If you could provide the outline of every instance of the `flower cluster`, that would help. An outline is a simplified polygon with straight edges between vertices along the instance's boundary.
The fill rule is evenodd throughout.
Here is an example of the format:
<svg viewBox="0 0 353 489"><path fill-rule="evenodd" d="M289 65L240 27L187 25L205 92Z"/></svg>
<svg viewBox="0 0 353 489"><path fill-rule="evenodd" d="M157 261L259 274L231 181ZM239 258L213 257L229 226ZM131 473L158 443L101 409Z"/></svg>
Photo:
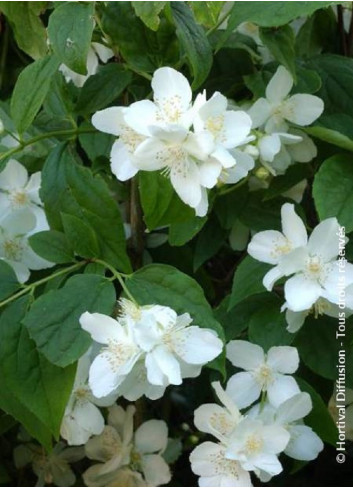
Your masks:
<svg viewBox="0 0 353 489"><path fill-rule="evenodd" d="M298 367L299 360L297 350L291 346L271 347L266 356L261 347L245 341L231 341L227 347L227 357L235 366L247 370L233 375L229 380L225 392L218 382L212 384L223 406L216 404L204 404L195 411L194 421L196 428L215 437L217 442L206 441L196 447L190 456L192 469L199 477L199 485L220 487L235 486L251 487L250 471L265 483L283 470L278 457L283 451L287 456L304 461L313 460L323 448L322 440L301 420L313 409L309 394L300 391L296 381L290 376ZM261 396L261 402L254 405L243 414L238 408L247 408Z"/></svg>
<svg viewBox="0 0 353 489"><path fill-rule="evenodd" d="M202 366L214 359L222 352L223 344L214 331L192 325L192 318L186 313L179 316L172 308L158 305L139 306L124 298L121 302L121 313L117 320L102 314L85 312L80 319L81 327L88 332L100 347L99 351L93 361L89 371L89 385L94 396L101 398L114 393L131 401L136 400L144 395L151 399L160 398L169 384L180 385L183 378L196 377L200 374Z"/></svg>
<svg viewBox="0 0 353 489"><path fill-rule="evenodd" d="M307 315L311 312L337 317L343 273L344 279L343 287L346 299L347 314L353 309L352 291L353 287L353 266L340 256L340 238L345 244L347 239L342 234L342 230L336 218L325 219L314 228L309 238L304 222L296 213L293 204L284 204L281 209L282 225L282 233L274 230L260 232L254 235L248 247L249 254L255 259L275 266L264 276L263 283L267 290L272 290L275 282L284 277L291 276L284 284L285 303L282 310L287 309L286 314L289 332L296 332L303 324Z"/></svg>
<svg viewBox="0 0 353 489"><path fill-rule="evenodd" d="M28 242L28 238L37 232L48 229L48 225L39 195L41 172L34 173L30 178L25 167L15 160L10 159L0 174L0 259L8 263L15 271L18 281L22 283L27 281L30 275L30 270L37 270L53 266L53 264L39 257L31 248Z"/></svg>
<svg viewBox="0 0 353 489"><path fill-rule="evenodd" d="M237 151L237 147L247 142L252 123L250 118L244 111L227 110L227 99L217 91L208 101L205 93L199 94L192 104L192 92L188 81L182 74L166 66L155 71L152 81L153 101L147 100L138 101L127 107L111 107L97 112L92 119L93 125L101 131L118 136L118 140L114 143L111 153L111 169L118 179L123 181L132 177L140 170L149 171L162 170L165 175L169 176L172 184L182 201L196 210L196 215L203 216L207 213L208 205L207 189L214 188L220 178L232 183L243 177L252 167L252 159Z"/></svg>

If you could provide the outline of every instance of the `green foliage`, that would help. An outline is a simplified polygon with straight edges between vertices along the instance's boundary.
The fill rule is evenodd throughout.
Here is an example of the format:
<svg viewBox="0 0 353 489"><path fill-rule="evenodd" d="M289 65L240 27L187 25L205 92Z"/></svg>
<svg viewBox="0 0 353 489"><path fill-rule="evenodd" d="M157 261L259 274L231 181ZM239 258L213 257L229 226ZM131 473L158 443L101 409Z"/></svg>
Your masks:
<svg viewBox="0 0 353 489"><path fill-rule="evenodd" d="M29 242L32 249L40 256L50 261L58 264L67 263L74 261L74 256L72 248L71 248L65 235L59 231L51 230L36 233L30 237Z"/></svg>
<svg viewBox="0 0 353 489"><path fill-rule="evenodd" d="M16 276L12 268L6 262L1 260L0 263L0 300L4 299L10 295L18 289L20 285L17 280Z"/></svg>
<svg viewBox="0 0 353 489"><path fill-rule="evenodd" d="M2 1L0 4L0 10L7 18L13 30L19 48L34 59L38 59L45 56L48 48L46 30L39 16L46 8L47 2L43 1L36 2L30 1L16 2L16 4L10 1Z"/></svg>
<svg viewBox="0 0 353 489"><path fill-rule="evenodd" d="M160 23L159 14L163 9L167 2L159 1L138 1L134 2L131 2L137 16L143 21L146 26L154 31L157 31Z"/></svg>
<svg viewBox="0 0 353 489"><path fill-rule="evenodd" d="M315 176L313 188L313 194L317 211L321 220L331 217L336 217L341 225L345 226L347 234L353 230L353 217L352 213L353 199L353 173L352 158L347 155L337 155L330 158L324 162Z"/></svg>
<svg viewBox="0 0 353 489"><path fill-rule="evenodd" d="M94 27L94 4L89 2L84 3L76 2L66 2L55 9L49 19L48 30L49 39L54 52L60 61L75 72L84 75L87 73L86 63Z"/></svg>
<svg viewBox="0 0 353 489"><path fill-rule="evenodd" d="M31 337L36 343L38 350L52 363L61 367L65 367L73 363L85 353L91 342L89 335L80 327L79 318L85 311L111 315L116 299L114 288L111 282L102 276L90 274L72 276L61 289L48 292L37 299L23 320L24 324L27 328Z"/></svg>

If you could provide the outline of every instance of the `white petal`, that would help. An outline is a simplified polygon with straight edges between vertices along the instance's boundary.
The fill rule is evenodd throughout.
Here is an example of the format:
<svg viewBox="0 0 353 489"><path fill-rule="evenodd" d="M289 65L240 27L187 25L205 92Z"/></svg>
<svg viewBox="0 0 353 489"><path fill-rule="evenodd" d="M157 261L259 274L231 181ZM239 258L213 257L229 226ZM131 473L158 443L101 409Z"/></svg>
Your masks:
<svg viewBox="0 0 353 489"><path fill-rule="evenodd" d="M268 101L264 98L260 98L252 105L248 111L248 115L249 115L252 121L252 128L257 128L263 125L267 120L270 116L271 112L271 107Z"/></svg>
<svg viewBox="0 0 353 489"><path fill-rule="evenodd" d="M338 255L339 251L339 240L338 235L340 227L336 218L328 218L323 221L317 225L310 236L308 244L308 248L310 253L320 255L325 262L330 261Z"/></svg>
<svg viewBox="0 0 353 489"><path fill-rule="evenodd" d="M288 150L291 156L294 161L299 162L306 163L312 161L317 155L317 147L309 136L302 131L293 129L291 129L291 132L296 135L299 135L302 139L302 141L296 144L289 146Z"/></svg>
<svg viewBox="0 0 353 489"><path fill-rule="evenodd" d="M5 233L11 236L18 236L25 235L34 229L36 225L36 218L33 212L28 209L21 209L15 211L8 215L0 222L0 226L5 230Z"/></svg>
<svg viewBox="0 0 353 489"><path fill-rule="evenodd" d="M14 260L7 260L3 258L0 258L2 260L3 260L10 265L13 269L16 275L17 279L19 283L24 283L28 280L30 276L30 272L27 266L22 263L13 261Z"/></svg>
<svg viewBox="0 0 353 489"><path fill-rule="evenodd" d="M106 315L98 313L92 313L86 312L81 315L79 320L82 328L89 333L94 341L104 344L108 344L112 340L118 340L126 338L126 334L122 326L114 319Z"/></svg>
<svg viewBox="0 0 353 489"><path fill-rule="evenodd" d="M221 174L221 180L229 184L236 183L247 176L250 170L254 168L255 164L254 159L249 155L239 150L235 149L231 153L234 158L236 162L234 166L226 170L222 176Z"/></svg>
<svg viewBox="0 0 353 489"><path fill-rule="evenodd" d="M259 383L257 383L253 375L249 372L241 372L231 376L227 384L226 393L232 400L237 406L240 409L250 406L254 402L260 397L261 391L261 387Z"/></svg>
<svg viewBox="0 0 353 489"><path fill-rule="evenodd" d="M280 65L268 84L266 90L266 96L269 101L273 103L277 103L280 102L288 95L292 88L293 84L293 79L291 75L287 69Z"/></svg>
<svg viewBox="0 0 353 489"><path fill-rule="evenodd" d="M168 426L164 421L160 420L153 419L143 423L135 432L135 446L138 451L142 454L150 454L158 452L163 452L167 446L168 438Z"/></svg>
<svg viewBox="0 0 353 489"><path fill-rule="evenodd" d="M211 434L221 441L223 436L228 435L232 432L236 425L237 421L226 409L216 404L204 404L194 411L194 423L197 429L205 433Z"/></svg>
<svg viewBox="0 0 353 489"><path fill-rule="evenodd" d="M116 176L119 181L125 181L135 176L138 171L137 167L133 165L132 160L132 156L129 151L126 145L122 141L118 140L113 144L111 151L110 157L111 165L111 169L112 173Z"/></svg>
<svg viewBox="0 0 353 489"><path fill-rule="evenodd" d="M280 405L277 411L276 418L277 422L283 425L287 424L292 423L301 419L308 415L312 409L312 403L311 398L309 394L305 392L301 392L290 398Z"/></svg>
<svg viewBox="0 0 353 489"><path fill-rule="evenodd" d="M277 374L273 382L268 386L267 391L269 402L275 407L277 407L288 399L301 392L296 381L293 377L287 375Z"/></svg>
<svg viewBox="0 0 353 489"><path fill-rule="evenodd" d="M255 369L259 366L265 361L265 357L263 349L259 346L254 344L247 341L239 340L232 340L227 344L226 349L226 353L227 359L231 361L234 366L241 368L245 370L251 370Z"/></svg>
<svg viewBox="0 0 353 489"><path fill-rule="evenodd" d="M291 434L291 438L284 452L290 457L299 460L307 461L314 460L323 449L324 447L323 443L319 437L313 431L310 427L303 425L293 425L290 430Z"/></svg>
<svg viewBox="0 0 353 489"><path fill-rule="evenodd" d="M98 56L103 63L107 63L108 60L114 56L114 52L109 48L100 43L95 42L91 42L93 48L96 52Z"/></svg>
<svg viewBox="0 0 353 489"><path fill-rule="evenodd" d="M171 178L171 183L182 201L191 207L195 208L199 205L202 196L201 191L199 171L198 167L193 160L190 159L183 164L183 169L181 169L179 165L173 165L170 176Z"/></svg>
<svg viewBox="0 0 353 489"><path fill-rule="evenodd" d="M201 199L199 203L195 208L195 212L196 216L203 217L207 214L208 208L208 197L207 190L203 187L201 187Z"/></svg>
<svg viewBox="0 0 353 489"><path fill-rule="evenodd" d="M217 183L219 177L222 170L222 166L219 162L214 159L209 159L199 165L199 172L200 184L205 187L210 189L214 187Z"/></svg>
<svg viewBox="0 0 353 489"><path fill-rule="evenodd" d="M25 187L27 183L28 177L28 173L25 167L15 160L11 158L7 163L5 167L0 173L0 189L8 191L16 189Z"/></svg>
<svg viewBox="0 0 353 489"><path fill-rule="evenodd" d="M254 470L252 469L249 468L252 467L257 468L263 471L272 476L279 474L283 469L281 464L278 459L276 455L264 453L260 453L260 454L252 459L249 464L243 463L244 468L246 468L249 470Z"/></svg>
<svg viewBox="0 0 353 489"><path fill-rule="evenodd" d="M190 85L187 79L180 73L174 69L169 67L165 67L155 70L151 83L154 94L154 99L158 104L163 106L163 102L166 101L173 100L180 108L184 112L189 107L192 97L192 93Z"/></svg>
<svg viewBox="0 0 353 489"><path fill-rule="evenodd" d="M292 311L289 309L286 310L286 314L287 330L291 333L295 333L302 327L309 312L309 310L307 310L296 312Z"/></svg>
<svg viewBox="0 0 353 489"><path fill-rule="evenodd" d="M282 257L278 266L281 270L282 274L288 276L294 273L300 272L306 269L306 264L309 257L308 251L307 247L302 246L296 248L292 251Z"/></svg>
<svg viewBox="0 0 353 489"><path fill-rule="evenodd" d="M263 284L266 289L266 290L271 291L276 281L283 277L283 274L278 265L270 270L266 273L263 279Z"/></svg>
<svg viewBox="0 0 353 489"><path fill-rule="evenodd" d="M147 455L142 458L141 462L143 475L148 485L152 487L156 487L167 484L171 481L171 473L168 465L163 458L159 455Z"/></svg>
<svg viewBox="0 0 353 489"><path fill-rule="evenodd" d="M295 347L287 346L275 346L270 348L267 354L267 364L274 370L281 373L286 374L292 374L298 369L299 365L299 357L297 349Z"/></svg>
<svg viewBox="0 0 353 489"><path fill-rule="evenodd" d="M261 431L261 435L264 442L263 451L270 454L278 454L284 450L287 445L289 441L290 435L287 430L280 426L276 425L270 425L268 426L264 426Z"/></svg>
<svg viewBox="0 0 353 489"><path fill-rule="evenodd" d="M21 262L25 265L31 270L39 270L49 268L55 265L54 264L54 263L48 261L42 258L35 253L34 252L29 246L25 246L23 249Z"/></svg>
<svg viewBox="0 0 353 489"><path fill-rule="evenodd" d="M286 250L290 251L290 246L284 235L278 231L271 231L263 231L255 234L248 245L248 253L254 258L259 261L275 265L278 264L281 258Z"/></svg>
<svg viewBox="0 0 353 489"><path fill-rule="evenodd" d="M92 117L91 121L93 126L100 131L117 136L120 136L123 126L126 125L124 117L124 112L127 110L123 107L109 107L109 108L101 110L95 113Z"/></svg>
<svg viewBox="0 0 353 489"><path fill-rule="evenodd" d="M161 345L156 347L153 351L146 356L146 360L147 376L149 381L153 384L159 385L163 385L164 381L160 377L156 378L155 371L156 366L168 379L169 383L176 385L180 385L182 381L180 373L180 367L178 362L173 354L169 352L167 348Z"/></svg>
<svg viewBox="0 0 353 489"><path fill-rule="evenodd" d="M177 355L183 359L186 363L203 365L214 359L222 352L223 346L222 342L212 330L203 329L196 326L192 326L172 333L172 342L173 348Z"/></svg>
<svg viewBox="0 0 353 489"><path fill-rule="evenodd" d="M250 117L246 112L242 111L227 111L224 116L224 128L220 142L225 148L230 149L235 147L242 143L249 134L252 125L252 121Z"/></svg>
<svg viewBox="0 0 353 489"><path fill-rule="evenodd" d="M114 360L111 355L107 354L103 355L99 354L93 361L89 373L89 385L94 396L98 398L106 396L115 391L121 382L122 378L118 369L113 369L112 364Z"/></svg>
<svg viewBox="0 0 353 489"><path fill-rule="evenodd" d="M26 192L28 196L32 202L38 205L42 205L42 202L39 195L39 192L41 184L41 172L37 172L31 175L25 188Z"/></svg>
<svg viewBox="0 0 353 489"><path fill-rule="evenodd" d="M215 150L212 152L211 157L219 162L222 166L222 167L226 169L233 168L236 163L236 161L233 155L227 149L220 145L217 145Z"/></svg>
<svg viewBox="0 0 353 489"><path fill-rule="evenodd" d="M270 135L266 135L260 138L258 142L258 148L260 153L260 157L267 162L272 162L276 154L278 154L281 148L281 140L277 134Z"/></svg>
<svg viewBox="0 0 353 489"><path fill-rule="evenodd" d="M147 100L143 100L134 103L130 105L125 114L125 120L128 125L136 132L145 136L150 136L149 126L155 125L157 122L157 108L155 104L151 101Z"/></svg>
<svg viewBox="0 0 353 489"><path fill-rule="evenodd" d="M304 224L301 218L296 214L294 205L287 203L282 206L281 211L282 229L284 234L288 239L292 243L293 247L304 246L307 244L307 232Z"/></svg>
<svg viewBox="0 0 353 489"><path fill-rule="evenodd" d="M136 149L134 153L134 163L138 169L148 171L160 170L168 164L169 158L169 150L167 145L163 142L156 138L152 137L153 138L148 138L139 145Z"/></svg>
<svg viewBox="0 0 353 489"><path fill-rule="evenodd" d="M285 292L285 298L288 304L289 309L293 310L295 312L299 311L303 311L311 308L312 306L320 296L322 292L321 286L315 281L308 279L302 274L298 274L286 281L284 290Z"/></svg>
<svg viewBox="0 0 353 489"><path fill-rule="evenodd" d="M301 126L306 126L310 124L316 120L322 113L324 109L324 104L322 100L318 97L312 95L304 94L296 94L291 97L284 103L283 110L283 116L289 121L293 123L297 124Z"/></svg>

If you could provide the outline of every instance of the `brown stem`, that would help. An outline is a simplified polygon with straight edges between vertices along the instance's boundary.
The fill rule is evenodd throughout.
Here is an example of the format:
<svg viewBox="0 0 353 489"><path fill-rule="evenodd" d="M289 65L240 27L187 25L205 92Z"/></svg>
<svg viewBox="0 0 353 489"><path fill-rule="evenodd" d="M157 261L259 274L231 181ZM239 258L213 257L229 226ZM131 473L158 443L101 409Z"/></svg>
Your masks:
<svg viewBox="0 0 353 489"><path fill-rule="evenodd" d="M347 56L347 42L343 19L343 9L342 5L338 5L337 8L338 26L340 38L341 45L341 49L344 56Z"/></svg>

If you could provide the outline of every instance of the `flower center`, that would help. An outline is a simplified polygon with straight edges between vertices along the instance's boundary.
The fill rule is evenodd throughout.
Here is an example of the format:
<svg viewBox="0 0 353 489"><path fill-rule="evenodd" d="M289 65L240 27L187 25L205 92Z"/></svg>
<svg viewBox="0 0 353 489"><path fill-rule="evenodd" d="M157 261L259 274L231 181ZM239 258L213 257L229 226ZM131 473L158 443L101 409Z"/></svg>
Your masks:
<svg viewBox="0 0 353 489"><path fill-rule="evenodd" d="M132 357L135 352L135 348L133 345L121 342L117 340L111 340L108 345L101 350L102 355L103 355L110 365L111 369L116 372Z"/></svg>
<svg viewBox="0 0 353 489"><path fill-rule="evenodd" d="M227 417L226 413L220 413L222 414L216 413L218 414L213 414L210 418L210 423L213 428L219 433L223 435L227 435L228 434L233 430L235 426L235 422L232 423L228 415Z"/></svg>
<svg viewBox="0 0 353 489"><path fill-rule="evenodd" d="M120 134L120 138L130 153L133 153L137 147L145 138L139 134L129 127L127 126L123 126L123 127Z"/></svg>
<svg viewBox="0 0 353 489"><path fill-rule="evenodd" d="M171 123L178 123L182 115L181 98L178 94L173 96L168 98L156 99L156 103L160 109L157 113L156 119L160 121L165 121Z"/></svg>
<svg viewBox="0 0 353 489"><path fill-rule="evenodd" d="M205 126L208 131L212 133L215 138L220 138L220 139L224 140L224 135L223 138L221 133L222 133L224 126L224 116L222 115L217 115L219 116L209 117L207 120Z"/></svg>
<svg viewBox="0 0 353 489"><path fill-rule="evenodd" d="M264 364L263 363L255 372L255 377L257 381L262 387L263 390L266 390L268 385L272 382L273 379L272 370L268 365Z"/></svg>
<svg viewBox="0 0 353 489"><path fill-rule="evenodd" d="M286 238L285 237L285 241L276 242L275 241L272 255L276 257L287 254L291 251L292 251L292 245L290 241Z"/></svg>
<svg viewBox="0 0 353 489"><path fill-rule="evenodd" d="M21 207L27 204L29 199L25 191L21 190L15 190L11 192L10 191L9 197L11 202L13 206L17 207Z"/></svg>
<svg viewBox="0 0 353 489"><path fill-rule="evenodd" d="M245 451L246 451L248 455L252 455L256 454L261 450L263 445L263 441L258 435L254 434L251 434L247 439L245 445Z"/></svg>
<svg viewBox="0 0 353 489"><path fill-rule="evenodd" d="M239 465L237 461L228 459L225 456L224 450L220 452L215 454L210 455L210 462L213 464L215 473L221 475L230 475L235 478L239 480Z"/></svg>
<svg viewBox="0 0 353 489"><path fill-rule="evenodd" d="M21 260L23 249L19 241L14 239L8 239L4 241L3 246L5 258L10 260L19 261Z"/></svg>

